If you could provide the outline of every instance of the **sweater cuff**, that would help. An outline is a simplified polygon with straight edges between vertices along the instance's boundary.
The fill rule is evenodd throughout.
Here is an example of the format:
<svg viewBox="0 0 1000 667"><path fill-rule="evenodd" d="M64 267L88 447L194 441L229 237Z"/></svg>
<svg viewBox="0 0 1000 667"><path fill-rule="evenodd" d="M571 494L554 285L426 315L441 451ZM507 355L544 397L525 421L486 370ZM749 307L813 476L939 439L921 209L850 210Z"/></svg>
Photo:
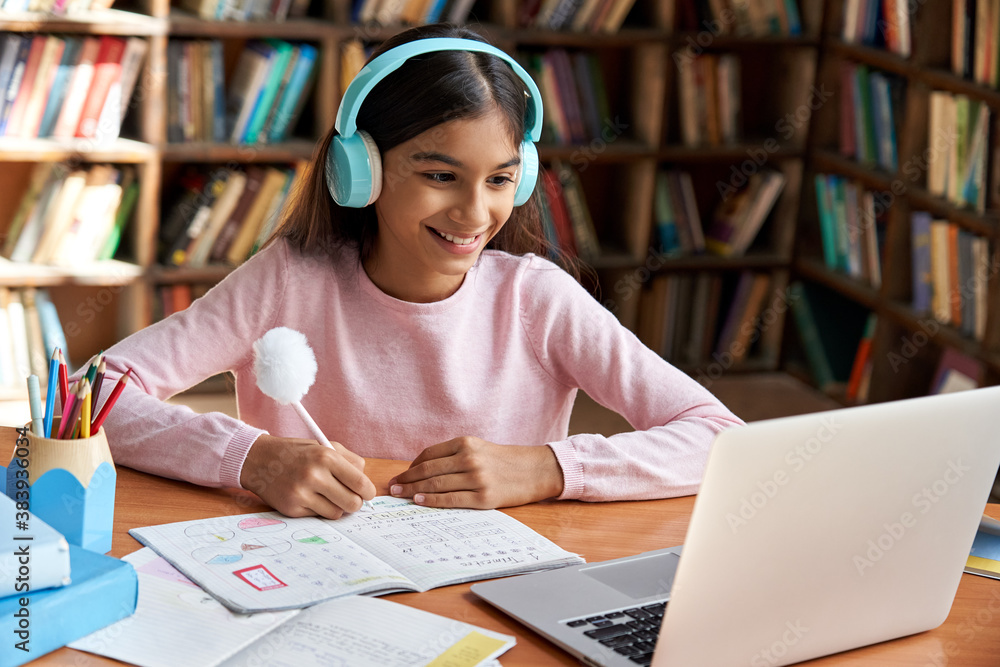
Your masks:
<svg viewBox="0 0 1000 667"><path fill-rule="evenodd" d="M577 499L581 497L584 489L584 478L582 466L571 440L566 440L548 444L554 453L562 470L564 479L563 491L557 498L558 500Z"/></svg>
<svg viewBox="0 0 1000 667"><path fill-rule="evenodd" d="M243 424L231 439L221 462L219 477L221 486L228 487L243 488L240 482L240 478L243 464L250 448L259 436L267 433L267 431L254 428Z"/></svg>

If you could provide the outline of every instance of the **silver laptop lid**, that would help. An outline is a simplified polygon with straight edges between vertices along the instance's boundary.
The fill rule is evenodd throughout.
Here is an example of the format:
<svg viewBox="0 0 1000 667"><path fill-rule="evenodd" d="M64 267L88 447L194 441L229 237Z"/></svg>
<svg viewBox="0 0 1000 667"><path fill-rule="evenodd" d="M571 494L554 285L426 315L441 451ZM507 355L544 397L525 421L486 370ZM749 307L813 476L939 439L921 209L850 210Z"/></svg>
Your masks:
<svg viewBox="0 0 1000 667"><path fill-rule="evenodd" d="M991 388L767 421L723 432L714 441L702 487L696 502L655 655L654 667L677 666L776 667L933 628L947 618L988 493L1000 462L1000 386Z"/></svg>

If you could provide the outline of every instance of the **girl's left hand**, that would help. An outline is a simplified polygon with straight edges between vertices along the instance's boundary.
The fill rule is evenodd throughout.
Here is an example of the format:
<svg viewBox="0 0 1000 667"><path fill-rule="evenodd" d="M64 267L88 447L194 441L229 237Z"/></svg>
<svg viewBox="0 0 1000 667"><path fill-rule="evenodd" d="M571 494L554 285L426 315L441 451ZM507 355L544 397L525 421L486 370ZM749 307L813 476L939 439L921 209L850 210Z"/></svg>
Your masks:
<svg viewBox="0 0 1000 667"><path fill-rule="evenodd" d="M525 504L561 495L563 487L562 470L552 450L546 445L534 446L499 445L476 437L464 436L428 447L414 459L407 470L389 481L392 496L412 497L417 504L432 507L489 509Z"/></svg>

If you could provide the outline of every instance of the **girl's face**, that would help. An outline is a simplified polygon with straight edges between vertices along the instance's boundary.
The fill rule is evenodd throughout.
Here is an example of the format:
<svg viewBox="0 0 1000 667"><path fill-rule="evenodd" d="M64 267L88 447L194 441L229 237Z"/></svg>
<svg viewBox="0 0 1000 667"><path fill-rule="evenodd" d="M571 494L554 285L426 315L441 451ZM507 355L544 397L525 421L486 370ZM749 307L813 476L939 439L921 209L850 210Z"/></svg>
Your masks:
<svg viewBox="0 0 1000 667"><path fill-rule="evenodd" d="M383 183L381 193L375 204L379 224L374 251L364 267L372 281L387 294L406 301L429 302L443 299L454 293L491 238L496 235L511 214L520 160L518 146L513 140L499 111L495 110L479 118L447 121L386 152L383 156Z"/></svg>

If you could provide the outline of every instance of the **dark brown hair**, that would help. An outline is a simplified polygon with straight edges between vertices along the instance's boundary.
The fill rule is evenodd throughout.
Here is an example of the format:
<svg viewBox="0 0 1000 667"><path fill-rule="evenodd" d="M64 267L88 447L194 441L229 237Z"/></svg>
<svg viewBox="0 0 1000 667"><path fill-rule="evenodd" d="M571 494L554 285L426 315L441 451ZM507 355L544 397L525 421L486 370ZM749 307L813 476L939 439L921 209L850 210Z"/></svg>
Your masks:
<svg viewBox="0 0 1000 667"><path fill-rule="evenodd" d="M375 86L366 97L358 111L357 126L369 133L383 155L394 147L444 122L459 119L480 117L497 108L504 117L517 146L525 136L526 100L523 83L506 62L492 55L460 51L440 51L413 57ZM362 263L370 257L377 232L377 219L373 205L358 209L338 206L329 193L325 177L326 156L336 132L332 127L319 144L308 167L290 197L273 238L283 238L302 253L320 251L333 255L341 247L355 247ZM533 253L553 259L579 279L579 269L575 262L547 241L542 231L537 190L526 203L514 209L509 219L486 247L516 254ZM435 24L408 29L383 42L371 58L399 45L415 40L436 37L460 38L487 41L471 30L446 24Z"/></svg>

